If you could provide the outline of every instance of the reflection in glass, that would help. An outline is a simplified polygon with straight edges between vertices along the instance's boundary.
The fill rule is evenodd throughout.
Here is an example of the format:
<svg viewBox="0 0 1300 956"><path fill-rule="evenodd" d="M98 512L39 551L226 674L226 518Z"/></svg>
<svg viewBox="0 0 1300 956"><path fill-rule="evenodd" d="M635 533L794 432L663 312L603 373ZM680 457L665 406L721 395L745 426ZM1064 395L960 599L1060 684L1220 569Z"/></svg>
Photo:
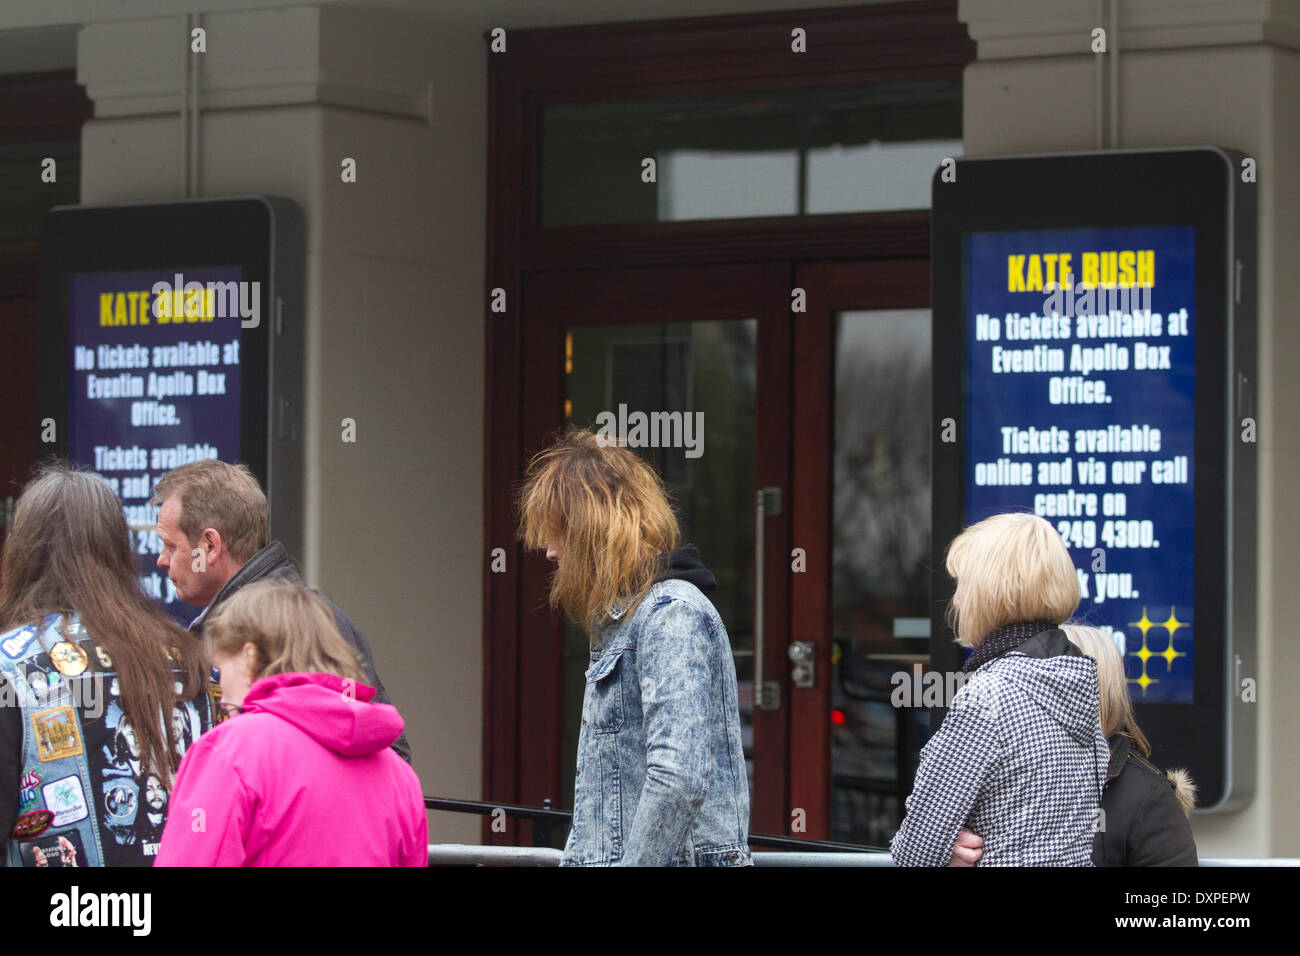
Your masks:
<svg viewBox="0 0 1300 956"><path fill-rule="evenodd" d="M957 79L854 87L800 88L622 101L551 104L541 108L541 160L538 220L545 227L916 209L930 207L931 176L944 158L961 156L961 82ZM649 182L644 160L655 160L655 178Z"/></svg>
<svg viewBox="0 0 1300 956"><path fill-rule="evenodd" d="M686 541L695 544L718 582L710 597L726 625L736 660L743 734L752 791L753 518L756 363L756 320L737 320L570 327L566 335L566 417L571 424L594 429L599 414L609 411L616 420L634 413L677 412L704 426L693 438L693 447L639 447L635 449L660 472L677 512ZM566 623L564 648L563 759L565 768L573 768L589 652L587 636ZM559 797L566 805L573 797L569 791Z"/></svg>
<svg viewBox="0 0 1300 956"><path fill-rule="evenodd" d="M836 318L833 556L833 669L831 839L884 847L901 822L904 800L911 787L917 752L929 724L926 710L893 707L891 676L900 671L910 674L912 663L926 664L929 613L926 569L930 538L930 313L926 310L842 312Z"/></svg>

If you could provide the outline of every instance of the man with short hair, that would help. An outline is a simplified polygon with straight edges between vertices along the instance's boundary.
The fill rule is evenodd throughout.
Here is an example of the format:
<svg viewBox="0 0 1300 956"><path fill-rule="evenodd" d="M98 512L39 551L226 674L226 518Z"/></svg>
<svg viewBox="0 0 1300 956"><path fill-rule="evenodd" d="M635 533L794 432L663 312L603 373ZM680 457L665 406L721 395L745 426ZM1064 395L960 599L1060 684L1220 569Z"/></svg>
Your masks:
<svg viewBox="0 0 1300 956"><path fill-rule="evenodd" d="M256 477L244 464L234 465L214 459L205 459L178 467L159 479L151 503L160 506L156 530L162 546L156 565L167 573L181 601L204 608L189 627L199 637L205 620L212 611L242 587L257 580L286 578L307 587L280 541L270 539L268 504ZM317 591L330 609L341 634L357 653L367 682L376 688L375 702L391 702L375 670L368 640L335 603ZM392 746L409 764L410 745L404 733Z"/></svg>

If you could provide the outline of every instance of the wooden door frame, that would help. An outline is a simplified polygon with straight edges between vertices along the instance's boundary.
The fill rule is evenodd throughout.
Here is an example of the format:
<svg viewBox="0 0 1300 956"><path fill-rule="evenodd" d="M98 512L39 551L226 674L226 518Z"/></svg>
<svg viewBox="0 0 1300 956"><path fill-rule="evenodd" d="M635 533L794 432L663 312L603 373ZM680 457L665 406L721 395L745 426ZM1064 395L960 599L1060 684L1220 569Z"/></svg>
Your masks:
<svg viewBox="0 0 1300 956"><path fill-rule="evenodd" d="M790 691L790 809L803 808L807 839L829 839L832 776L830 723L833 562L832 546L835 395L835 314L844 310L923 308L930 307L930 260L928 254L905 259L801 264L795 268L795 283L806 291L807 312L795 322L794 352L797 371L794 378L794 420L800 423L794 437L792 485L792 544L805 550L808 572L792 574L790 640L810 640L815 644L815 688Z"/></svg>
<svg viewBox="0 0 1300 956"><path fill-rule="evenodd" d="M511 573L493 574L486 558L483 565L483 800L521 803L521 766L534 758L523 754L529 718L520 701L536 648L526 647L521 628L529 565L517 543L511 503L526 460L525 418L534 399L521 388L526 367L548 355L524 320L526 278L557 269L638 267L827 259L904 258L929 255L930 214L922 211L543 229L536 224L537 117L544 103L828 85L851 85L960 78L976 49L956 15L956 0L926 0L870 6L507 32L508 53L489 53L488 208L488 264L485 279L484 556L503 547ZM814 54L792 54L789 36L795 27L806 29ZM493 834L485 820L481 835L488 842L518 842L514 826Z"/></svg>
<svg viewBox="0 0 1300 956"><path fill-rule="evenodd" d="M0 76L0 143L11 143L77 139L84 123L93 116L93 107L72 69ZM39 292L39 256L37 248L6 251L0 249L0 298L35 297ZM32 169L32 189L40 189L39 170Z"/></svg>
<svg viewBox="0 0 1300 956"><path fill-rule="evenodd" d="M666 321L664 314L712 320L757 319L756 376L760 384L756 394L753 487L790 487L790 397L792 318L787 308L791 275L785 262L757 264L542 273L529 276L525 286L533 317L525 327L527 353L540 359L525 367L523 389L530 396L523 417L524 459L543 448L563 424L563 344L565 327L593 324L632 326ZM521 682L518 700L521 715L518 801L537 806L547 797L566 807L572 796L568 773L573 755L562 753L562 622L543 611L550 567L540 555L525 555L520 565L520 664L522 672L549 678ZM751 815L755 828L780 831L785 813L789 726L783 710L754 712L755 741L762 741L764 760L756 760ZM789 518L784 514L766 524L764 546L764 666L768 675L781 675L789 607L786 568L789 537Z"/></svg>
<svg viewBox="0 0 1300 956"><path fill-rule="evenodd" d="M93 116L93 108L73 70L0 75L0 144L79 140L82 125ZM0 308L6 312L5 326L10 321L29 326L30 335L15 352L12 340L5 343L10 359L27 374L35 376L40 269L39 250L37 241L12 249L0 249ZM5 382L10 399L4 413L13 420L31 423L21 447L9 435L1 436L9 447L0 448L0 507L6 497L19 494L18 475L36 463L40 450L35 384L26 396L14 394L25 387L21 375ZM41 190L40 169L33 163L30 183L33 190ZM0 517L0 544L6 532ZM30 352L30 362L21 356L23 351Z"/></svg>

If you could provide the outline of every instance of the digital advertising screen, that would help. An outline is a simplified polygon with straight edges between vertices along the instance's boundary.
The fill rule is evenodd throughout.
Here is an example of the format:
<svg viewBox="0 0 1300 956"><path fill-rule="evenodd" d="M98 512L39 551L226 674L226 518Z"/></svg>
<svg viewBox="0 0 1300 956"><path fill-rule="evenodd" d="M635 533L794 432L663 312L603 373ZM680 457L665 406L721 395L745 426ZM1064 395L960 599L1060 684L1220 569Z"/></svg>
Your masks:
<svg viewBox="0 0 1300 956"><path fill-rule="evenodd" d="M1244 806L1253 791L1256 730L1255 587L1255 193L1244 155L1215 147L959 159L934 176L932 243L933 430L930 666L941 672L959 671L965 656L945 618L956 584L944 573L947 546L963 529L997 513L1038 514L1058 531L1075 567L1080 600L1071 622L1099 628L1114 641L1122 656L1129 696L1158 766L1187 766L1201 788L1200 809L1223 810Z"/></svg>
<svg viewBox="0 0 1300 956"><path fill-rule="evenodd" d="M157 480L178 466L208 457L249 466L267 493L273 534L295 555L301 536L301 450L296 416L302 400L301 270L303 258L301 216L290 202L262 197L235 197L174 202L58 207L48 215L43 236L39 390L46 457L61 458L99 473L121 498L143 589L176 618L186 624L201 610L179 600L167 574L155 565L161 547L155 531L159 507L150 503Z"/></svg>
<svg viewBox="0 0 1300 956"><path fill-rule="evenodd" d="M253 294L251 286L241 286L242 269L235 267L190 268L166 274L163 270L77 274L67 278L69 370L68 459L102 475L122 500L142 583L149 594L168 606L178 602L173 584L155 565L161 546L154 531L158 508L149 503L157 480L173 468L204 458L240 460L242 323L253 318L252 302L241 298L241 289ZM193 617L188 611L178 608L178 616Z"/></svg>
<svg viewBox="0 0 1300 956"><path fill-rule="evenodd" d="M1081 603L1078 619L1111 634L1122 652L1135 700L1190 703L1194 698L1195 638L1194 486L1196 470L1195 423L1195 232L1190 226L1134 229L1087 229L973 233L967 236L966 343L966 525L1004 511L1031 511L1053 523L1068 546L1079 578Z"/></svg>

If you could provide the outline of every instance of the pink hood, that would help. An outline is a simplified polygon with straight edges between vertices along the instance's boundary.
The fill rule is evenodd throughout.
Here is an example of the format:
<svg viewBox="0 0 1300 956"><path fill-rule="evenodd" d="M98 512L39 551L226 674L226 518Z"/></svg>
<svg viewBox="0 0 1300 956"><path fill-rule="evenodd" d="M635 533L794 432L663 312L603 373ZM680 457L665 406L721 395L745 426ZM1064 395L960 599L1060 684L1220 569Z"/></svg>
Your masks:
<svg viewBox="0 0 1300 956"><path fill-rule="evenodd" d="M176 777L156 865L422 866L427 864L427 821L421 785L414 771L390 748L403 729L403 719L392 705L373 702L374 688L331 675L291 672L254 681L238 713L201 736L183 757Z"/></svg>
<svg viewBox="0 0 1300 956"><path fill-rule="evenodd" d="M296 727L332 751L347 756L360 756L383 751L395 742L404 728L404 720L392 705L369 703L377 692L374 687L335 675L318 673L284 673L259 679L252 684L243 703L243 714L263 712L275 715Z"/></svg>

